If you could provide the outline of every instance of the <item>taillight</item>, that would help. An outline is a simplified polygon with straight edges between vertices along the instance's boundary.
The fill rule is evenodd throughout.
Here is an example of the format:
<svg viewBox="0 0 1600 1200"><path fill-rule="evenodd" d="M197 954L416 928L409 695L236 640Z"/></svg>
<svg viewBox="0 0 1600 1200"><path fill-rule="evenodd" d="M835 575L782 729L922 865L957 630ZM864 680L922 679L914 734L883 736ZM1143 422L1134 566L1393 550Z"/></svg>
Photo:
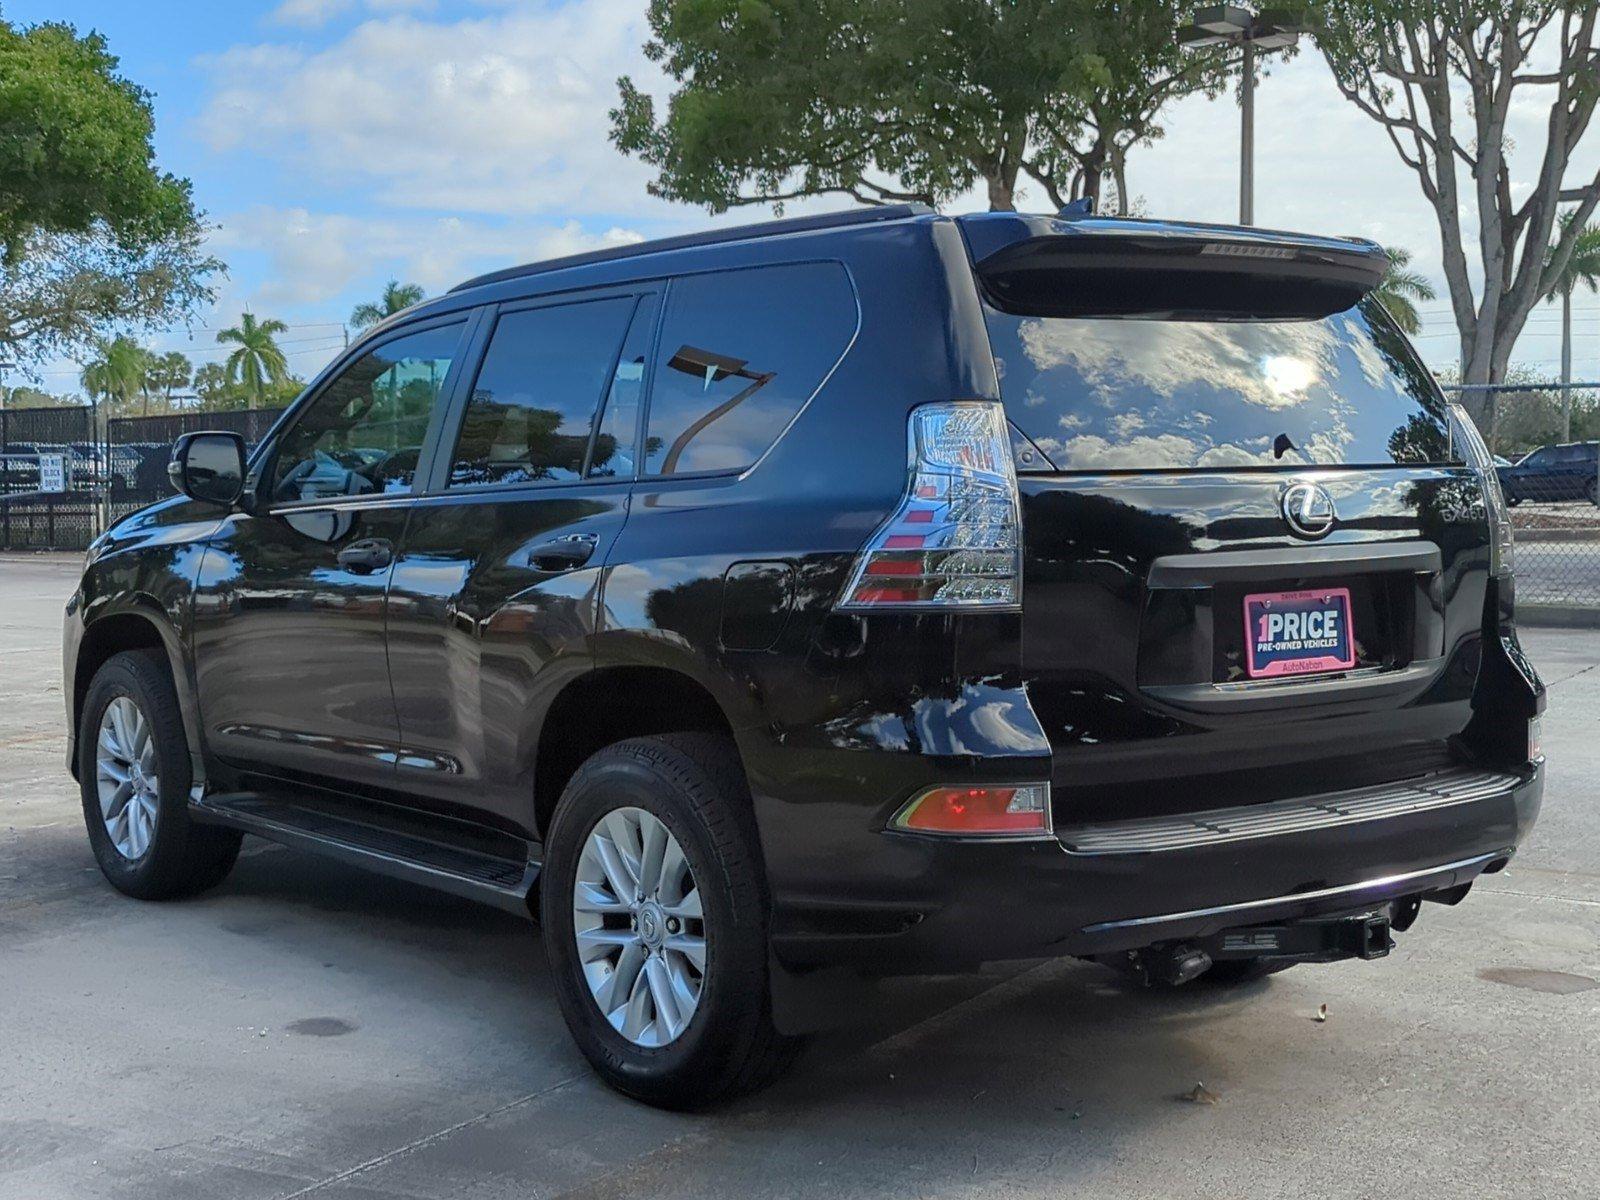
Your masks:
<svg viewBox="0 0 1600 1200"><path fill-rule="evenodd" d="M899 506L863 549L841 607L849 609L997 609L1017 606L1020 598L1020 507L1005 414L997 401L936 402L913 409L909 419L910 472L907 491Z"/></svg>
<svg viewBox="0 0 1600 1200"><path fill-rule="evenodd" d="M1451 438L1460 448L1466 462L1477 469L1482 479L1491 537L1491 573L1498 576L1512 575L1514 568L1514 539L1509 508L1505 501L1495 463L1475 424L1460 404L1450 404Z"/></svg>
<svg viewBox="0 0 1600 1200"><path fill-rule="evenodd" d="M961 836L1018 837L1047 835L1052 831L1048 784L999 787L935 787L920 794L902 808L890 823L891 828L915 832Z"/></svg>

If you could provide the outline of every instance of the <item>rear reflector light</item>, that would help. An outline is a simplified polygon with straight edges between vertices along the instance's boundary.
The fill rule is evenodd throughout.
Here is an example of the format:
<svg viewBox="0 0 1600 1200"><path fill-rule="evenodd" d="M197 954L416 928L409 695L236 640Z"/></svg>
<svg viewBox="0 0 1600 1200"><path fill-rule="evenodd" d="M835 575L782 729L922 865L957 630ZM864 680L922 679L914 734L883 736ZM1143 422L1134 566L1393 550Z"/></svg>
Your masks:
<svg viewBox="0 0 1600 1200"><path fill-rule="evenodd" d="M1544 755L1542 743L1542 723L1540 717L1535 717L1530 719L1528 727L1528 740L1527 759L1531 762L1541 759Z"/></svg>
<svg viewBox="0 0 1600 1200"><path fill-rule="evenodd" d="M1486 509L1491 535L1491 573L1498 576L1512 575L1514 568L1514 539L1509 508L1505 502L1496 465L1475 424L1460 404L1450 404L1450 428L1452 443L1467 463L1477 469L1482 480Z"/></svg>
<svg viewBox="0 0 1600 1200"><path fill-rule="evenodd" d="M933 403L913 409L909 421L910 476L907 490L899 506L864 547L841 608L986 609L1015 607L1020 597L1020 507L1005 415L1000 403L983 401Z"/></svg>
<svg viewBox="0 0 1600 1200"><path fill-rule="evenodd" d="M902 808L891 822L891 828L924 833L969 836L1003 837L1048 835L1052 829L1047 783L1006 787L937 787L922 793Z"/></svg>

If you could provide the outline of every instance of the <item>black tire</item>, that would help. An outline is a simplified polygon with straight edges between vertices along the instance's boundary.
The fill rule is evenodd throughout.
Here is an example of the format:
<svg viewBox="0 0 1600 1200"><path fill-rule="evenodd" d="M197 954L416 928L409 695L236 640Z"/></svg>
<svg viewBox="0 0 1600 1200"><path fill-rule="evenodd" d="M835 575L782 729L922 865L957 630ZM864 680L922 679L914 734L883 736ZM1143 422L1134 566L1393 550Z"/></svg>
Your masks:
<svg viewBox="0 0 1600 1200"><path fill-rule="evenodd" d="M1233 986L1253 982L1288 969L1297 964L1274 959L1255 958L1217 961L1196 981L1217 986Z"/></svg>
<svg viewBox="0 0 1600 1200"><path fill-rule="evenodd" d="M1585 484L1584 495L1590 504L1600 506L1600 481L1592 479Z"/></svg>
<svg viewBox="0 0 1600 1200"><path fill-rule="evenodd" d="M187 812L192 773L189 751L169 664L160 651L139 650L120 653L108 660L96 674L85 697L78 734L78 770L85 821L93 853L106 879L122 893L143 900L163 900L196 894L217 885L231 869L240 850L241 833L194 823ZM101 811L97 781L97 749L101 720L108 706L120 696L131 699L149 725L158 775L155 823L146 848L134 858L126 857L113 841Z"/></svg>
<svg viewBox="0 0 1600 1200"><path fill-rule="evenodd" d="M698 1108L763 1087L792 1061L800 1040L780 1035L772 1022L768 970L768 899L746 780L736 750L726 738L705 734L672 734L621 741L595 754L574 774L557 806L546 841L541 886L541 914L546 952L563 1016L582 1053L609 1086L652 1105L676 1109ZM584 844L597 823L613 810L632 807L645 810L661 821L678 841L693 872L703 908L707 956L698 1006L683 1033L663 1046L642 1047L623 1037L604 1017L584 977L575 938L572 897Z"/></svg>

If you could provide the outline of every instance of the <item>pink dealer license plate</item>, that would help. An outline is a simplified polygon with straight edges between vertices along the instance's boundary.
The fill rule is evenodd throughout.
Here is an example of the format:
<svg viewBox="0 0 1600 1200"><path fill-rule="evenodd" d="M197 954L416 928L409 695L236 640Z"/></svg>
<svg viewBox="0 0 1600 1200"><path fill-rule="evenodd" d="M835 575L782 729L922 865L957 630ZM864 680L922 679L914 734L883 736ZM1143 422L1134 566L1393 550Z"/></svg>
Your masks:
<svg viewBox="0 0 1600 1200"><path fill-rule="evenodd" d="M1350 593L1347 587L1247 595L1244 599L1245 636L1248 676L1264 678L1344 670L1354 666L1355 660L1350 614Z"/></svg>

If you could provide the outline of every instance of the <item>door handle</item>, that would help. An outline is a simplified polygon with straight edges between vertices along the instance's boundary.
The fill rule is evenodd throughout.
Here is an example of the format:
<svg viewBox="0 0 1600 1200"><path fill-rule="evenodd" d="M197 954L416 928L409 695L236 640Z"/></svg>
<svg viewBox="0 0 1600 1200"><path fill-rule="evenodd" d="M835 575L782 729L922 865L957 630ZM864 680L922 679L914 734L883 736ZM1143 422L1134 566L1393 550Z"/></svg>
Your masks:
<svg viewBox="0 0 1600 1200"><path fill-rule="evenodd" d="M363 539L353 542L339 551L336 557L339 565L354 574L367 574L386 568L391 564L393 556L393 543L383 539Z"/></svg>
<svg viewBox="0 0 1600 1200"><path fill-rule="evenodd" d="M599 539L597 534L580 533L565 535L536 545L528 551L528 562L534 569L555 572L572 570L585 564L595 552Z"/></svg>

